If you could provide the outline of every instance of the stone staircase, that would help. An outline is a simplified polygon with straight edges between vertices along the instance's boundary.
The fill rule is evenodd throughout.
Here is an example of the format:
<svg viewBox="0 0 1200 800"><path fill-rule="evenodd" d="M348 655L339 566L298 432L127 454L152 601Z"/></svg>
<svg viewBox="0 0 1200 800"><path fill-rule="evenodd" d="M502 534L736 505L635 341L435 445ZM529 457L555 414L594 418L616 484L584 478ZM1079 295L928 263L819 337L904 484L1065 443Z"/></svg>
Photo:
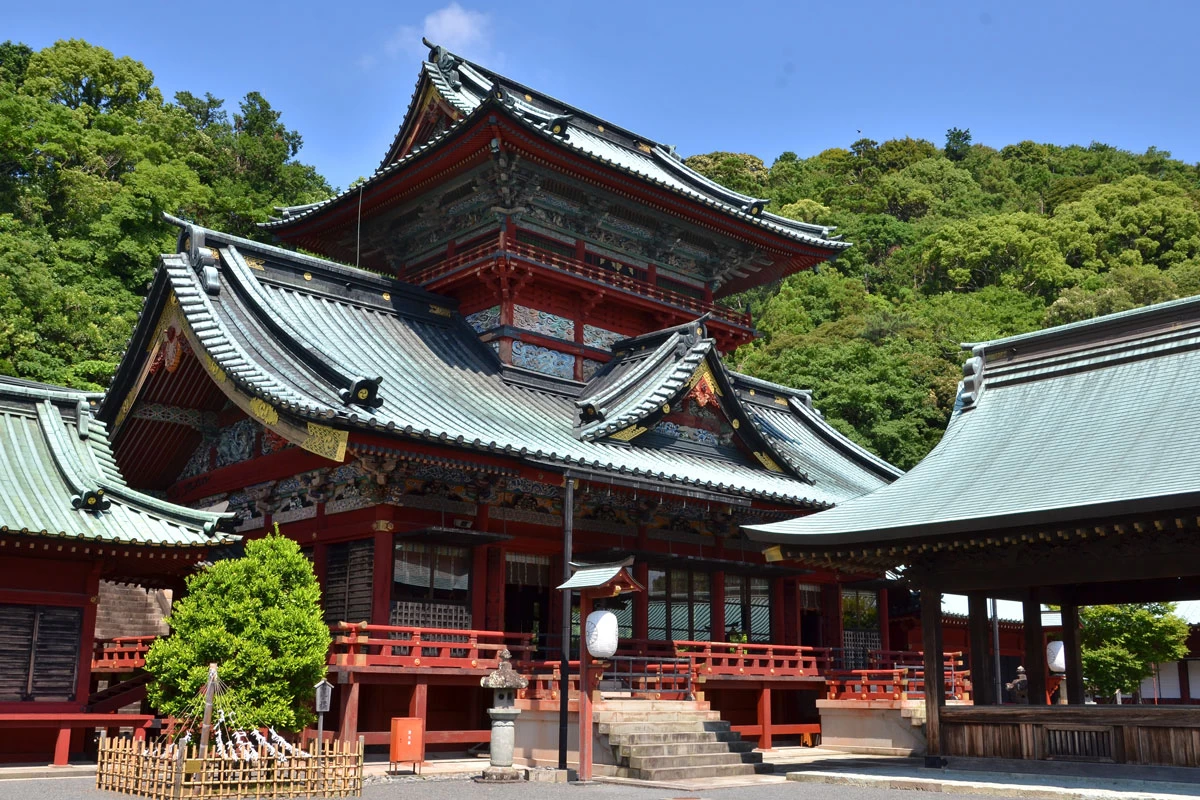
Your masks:
<svg viewBox="0 0 1200 800"><path fill-rule="evenodd" d="M744 740L704 701L622 700L606 700L596 704L593 717L597 733L594 774L650 781L670 781L694 778L710 778L752 775L765 770L760 752L754 752L754 744Z"/></svg>

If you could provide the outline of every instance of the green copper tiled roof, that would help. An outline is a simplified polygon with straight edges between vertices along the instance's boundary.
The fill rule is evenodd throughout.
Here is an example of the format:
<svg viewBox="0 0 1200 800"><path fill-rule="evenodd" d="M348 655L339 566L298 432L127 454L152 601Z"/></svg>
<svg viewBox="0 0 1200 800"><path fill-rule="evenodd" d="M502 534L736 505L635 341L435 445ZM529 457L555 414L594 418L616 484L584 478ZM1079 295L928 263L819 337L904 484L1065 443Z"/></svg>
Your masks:
<svg viewBox="0 0 1200 800"><path fill-rule="evenodd" d="M61 537L87 541L175 547L216 546L236 539L216 530L220 523L233 515L208 513L171 504L129 489L120 475L109 446L106 427L91 415L99 396L0 376L0 532Z"/></svg>
<svg viewBox="0 0 1200 800"><path fill-rule="evenodd" d="M220 251L219 267L194 266L187 253L164 256L130 349L115 379L110 397L124 399L145 355L145 343L172 291L201 349L243 395L267 401L283 415L339 428L506 455L538 466L605 473L806 507L825 507L874 488L895 476L894 469L861 459L819 435L791 448L804 451L806 480L768 468L740 453L657 442L653 447L585 432L575 400L581 396L600 395L613 386L604 370L588 386L506 366L452 308L452 301L394 280L308 256L189 226L190 237ZM646 379L674 397L685 389L695 366L688 345L664 358ZM364 381L375 387L379 406L348 404L346 388ZM731 403L741 402L718 359L712 361ZM791 464L786 431L768 447ZM744 435L761 436L755 417L745 409ZM693 344L710 353L711 343L700 328ZM814 416L796 421L802 427L828 428ZM115 400L100 412L105 420L116 417Z"/></svg>
<svg viewBox="0 0 1200 800"><path fill-rule="evenodd" d="M445 100L464 116L453 126L401 158L397 158L398 149L419 110L412 104L399 133L383 162L363 186L370 186L474 117L484 107L502 108L511 113L512 118L536 135L553 140L586 157L790 239L834 251L845 250L852 245L832 236L835 228L795 220L762 211L768 201L739 193L712 181L685 164L672 147L659 144L456 55L444 53L449 60L443 66L431 60L422 63L422 73L411 103L424 96L424 87L431 84ZM361 185L325 202L282 209L284 219L262 224L266 228L280 228L315 213L351 193L358 194ZM446 74L453 62L454 77ZM502 97L494 95L498 87Z"/></svg>
<svg viewBox="0 0 1200 800"><path fill-rule="evenodd" d="M817 548L1006 529L1020 526L1172 509L1200 504L1200 409L1194 390L1200 383L1200 298L1191 298L1045 331L974 345L959 403L941 442L922 462L893 483L832 509L805 518L746 528L753 539Z"/></svg>

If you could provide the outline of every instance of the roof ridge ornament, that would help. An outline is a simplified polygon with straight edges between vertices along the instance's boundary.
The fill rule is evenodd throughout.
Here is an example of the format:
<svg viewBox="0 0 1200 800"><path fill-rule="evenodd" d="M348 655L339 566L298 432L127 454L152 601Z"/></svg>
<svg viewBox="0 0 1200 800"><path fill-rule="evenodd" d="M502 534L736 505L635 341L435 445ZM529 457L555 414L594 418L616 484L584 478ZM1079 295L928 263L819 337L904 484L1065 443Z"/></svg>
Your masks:
<svg viewBox="0 0 1200 800"><path fill-rule="evenodd" d="M184 221L177 242L177 252L186 254L190 265L200 278L204 290L207 294L215 296L221 292L218 272L220 260L216 248L205 247L205 229L193 223Z"/></svg>
<svg viewBox="0 0 1200 800"><path fill-rule="evenodd" d="M462 82L457 68L461 61L444 47L431 43L427 37L422 37L422 42L430 51L428 60L434 64L453 89L457 90L461 88Z"/></svg>
<svg viewBox="0 0 1200 800"><path fill-rule="evenodd" d="M959 390L959 410L965 410L974 406L982 393L985 362L982 348L976 348L972 357L965 361L962 369L963 375Z"/></svg>
<svg viewBox="0 0 1200 800"><path fill-rule="evenodd" d="M72 504L73 508L91 512L99 514L100 512L108 510L111 506L111 501L106 498L103 488L92 489L72 496Z"/></svg>
<svg viewBox="0 0 1200 800"><path fill-rule="evenodd" d="M373 378L359 377L354 380L350 387L339 392L339 396L343 403L347 405L353 404L368 408L375 409L383 406L383 398L379 396L379 387L382 381L382 376L377 376Z"/></svg>

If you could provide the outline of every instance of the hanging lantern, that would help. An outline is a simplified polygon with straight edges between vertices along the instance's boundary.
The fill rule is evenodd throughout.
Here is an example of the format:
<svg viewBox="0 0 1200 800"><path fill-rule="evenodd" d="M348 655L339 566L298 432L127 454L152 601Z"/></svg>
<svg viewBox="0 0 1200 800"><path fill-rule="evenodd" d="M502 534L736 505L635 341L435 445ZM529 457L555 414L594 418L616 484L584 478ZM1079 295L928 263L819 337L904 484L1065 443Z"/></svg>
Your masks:
<svg viewBox="0 0 1200 800"><path fill-rule="evenodd" d="M597 610L588 615L586 622L586 644L588 652L593 658L606 659L611 657L617 652L619 631L617 617L609 610Z"/></svg>
<svg viewBox="0 0 1200 800"><path fill-rule="evenodd" d="M1064 646L1062 641L1052 641L1047 644L1046 651L1047 664L1051 673L1061 674L1065 672L1065 653Z"/></svg>

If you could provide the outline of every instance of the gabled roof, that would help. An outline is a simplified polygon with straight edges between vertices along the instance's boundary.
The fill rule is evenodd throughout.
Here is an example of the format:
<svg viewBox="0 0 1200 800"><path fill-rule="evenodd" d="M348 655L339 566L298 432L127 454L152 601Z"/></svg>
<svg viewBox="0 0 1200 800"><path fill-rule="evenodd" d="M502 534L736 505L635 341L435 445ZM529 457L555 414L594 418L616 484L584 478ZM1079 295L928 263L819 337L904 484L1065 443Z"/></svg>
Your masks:
<svg viewBox="0 0 1200 800"><path fill-rule="evenodd" d="M477 118L482 109L498 109L533 135L558 144L582 156L718 210L734 218L795 241L837 253L851 244L832 237L833 227L800 222L763 211L767 200L742 194L715 183L686 165L670 146L665 146L626 130L435 46L428 61L422 63L421 75L403 123L384 160L368 180L323 203L280 209L284 218L262 224L265 228L279 230L320 212L351 194L358 195ZM402 147L419 119L417 104L430 86L463 116L433 138L403 152Z"/></svg>
<svg viewBox="0 0 1200 800"><path fill-rule="evenodd" d="M172 504L130 489L121 476L110 449L106 428L91 412L100 396L0 376L0 532L113 543L175 547L213 547L237 539L217 530L234 515L204 512Z"/></svg>
<svg viewBox="0 0 1200 800"><path fill-rule="evenodd" d="M822 472L811 474L809 483L748 460L717 459L680 449L641 447L607 439L580 438L575 400L585 386L504 365L445 298L389 278L176 221L184 227L180 252L164 256L129 349L100 414L113 421L134 388L155 327L174 296L194 352L223 383L269 424L302 431L309 424L342 431L354 430L507 455L536 465L613 474L808 507L824 507L878 486L879 475L863 469L858 487L845 480L826 486ZM830 448L811 457L845 460L845 456Z"/></svg>
<svg viewBox="0 0 1200 800"><path fill-rule="evenodd" d="M888 543L1165 510L1200 505L1200 462L1193 457L1200 444L1200 408L1191 389L1200 381L1200 298L1191 298L1029 334L973 345L954 414L940 443L920 464L891 484L831 510L801 519L746 528L752 538L807 547L831 547L851 544Z"/></svg>

